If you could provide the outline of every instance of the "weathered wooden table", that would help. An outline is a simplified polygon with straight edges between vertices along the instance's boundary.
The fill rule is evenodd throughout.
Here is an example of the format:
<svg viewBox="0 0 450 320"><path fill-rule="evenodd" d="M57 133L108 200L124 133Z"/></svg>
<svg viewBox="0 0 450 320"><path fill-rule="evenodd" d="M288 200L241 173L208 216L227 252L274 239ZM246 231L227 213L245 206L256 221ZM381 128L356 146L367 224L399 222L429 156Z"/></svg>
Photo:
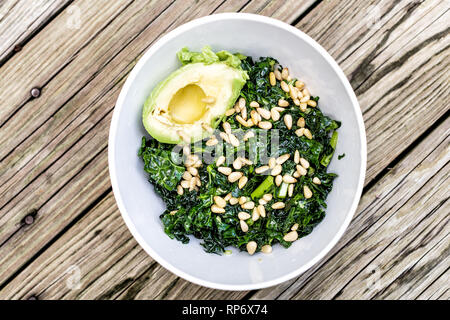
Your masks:
<svg viewBox="0 0 450 320"><path fill-rule="evenodd" d="M0 6L0 298L7 299L294 299L384 299L449 299L450 233L449 219L450 65L450 2L435 0L420 1L304 0L206 0L161 1L137 0L2 0ZM108 175L107 146L109 124L116 99L128 74L144 51L166 32L192 19L219 12L250 12L274 17L296 26L311 36L327 49L344 70L357 94L363 112L368 140L368 170L362 199L351 225L337 246L317 265L296 279L268 289L248 292L226 292L197 286L177 277L152 260L139 246L128 231L115 204Z"/></svg>

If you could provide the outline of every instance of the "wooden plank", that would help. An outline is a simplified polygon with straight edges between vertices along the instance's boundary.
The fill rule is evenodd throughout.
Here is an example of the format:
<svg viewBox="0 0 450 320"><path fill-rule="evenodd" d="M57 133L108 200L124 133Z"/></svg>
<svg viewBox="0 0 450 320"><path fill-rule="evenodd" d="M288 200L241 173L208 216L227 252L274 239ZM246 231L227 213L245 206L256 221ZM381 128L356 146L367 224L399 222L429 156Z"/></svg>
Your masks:
<svg viewBox="0 0 450 320"><path fill-rule="evenodd" d="M28 203L32 203L37 206L45 200L49 195L53 196L53 193L61 187L50 183L42 183L42 179L38 178L40 173L36 173L36 169L33 169L34 176L27 178L32 181L37 175L38 179L32 187L28 187L20 193L20 196L16 197L3 209L9 214L4 216L5 223L2 225L3 229L1 233L3 240L8 239L8 244L3 247L6 249L12 248L8 245L20 242L27 243L32 239L23 239L28 236L17 230L21 225L17 222L22 220L24 215L23 209ZM79 105L86 105L86 100L82 100L87 97L95 101L91 101L87 102L88 108L82 111L89 116L82 124L86 123L90 125L93 125L104 115L98 111L103 109L106 113L110 109L103 107L113 105L116 94L116 88L122 84L117 82L116 78L122 79L123 78L118 76L115 78L107 80L115 82L113 89L108 81L106 84L106 88L100 90L101 95L108 91L108 96L99 97L97 92L92 98L88 90L91 86L94 87L94 84L89 84L89 88L83 90L72 100L76 100L67 104L70 108L67 112L63 107L64 112L58 113L51 119L52 121L66 118L66 113L74 112L73 110ZM40 141L39 142L46 147L42 151L47 152L55 147L59 145L68 146L70 147L76 137L81 137L83 132L89 129L80 124L79 115L76 113L77 119L76 123L66 122L57 123L58 126L72 134L68 135L60 135L59 131L55 141L50 141L50 145L46 145ZM42 243L40 243L35 247L29 245L19 258L15 260L13 265L16 267L25 261L27 257L31 256L32 252L37 250ZM40 157L46 161L42 163L38 162L33 162L28 165L30 168L42 166L46 163L51 163L52 160L57 159L58 152L64 152L67 150L57 150L56 154L45 154ZM106 141L107 130L98 127L98 124L96 130L100 131L96 136L100 142L102 140ZM6 262L2 264L5 276L11 272L8 268L13 267ZM77 155L87 155L92 154L92 151L86 150L87 151L81 150L77 150ZM34 190L33 194L38 194L42 197L36 197L32 196L26 199L24 199L23 195L30 194L30 190ZM65 177L62 175L54 178L55 180L64 181ZM42 131L36 132L36 138L43 137ZM104 190L106 185L109 186L109 181L105 179L105 183L101 185ZM105 81L102 72L99 77L100 81ZM171 21L165 16L163 15L160 17L166 21ZM110 74L111 70L107 69L103 71L106 74ZM123 72L128 72L129 70L128 66L126 65ZM43 237L42 241L48 241L50 237ZM79 65L76 60L74 60L75 68ZM70 131L63 126L69 124ZM123 61L122 57L119 56L116 60ZM32 188L36 186L40 186L37 191ZM185 15L191 17L189 10ZM95 87L99 88L99 84L95 82ZM74 140L67 140L67 137L72 137ZM48 127L44 132L51 132ZM179 7L176 12L178 12L183 8ZM57 164L62 165L58 159ZM64 226L56 226L56 228L61 228ZM22 179L17 179L14 184ZM200 12L199 14L204 14L204 12ZM63 79L66 75L62 75ZM109 119L108 115L105 119ZM109 120L101 120L105 122ZM44 137L48 138L48 134ZM24 147L25 150L30 149ZM92 106L88 105L92 103ZM66 216L66 220L69 220Z"/></svg>
<svg viewBox="0 0 450 320"><path fill-rule="evenodd" d="M20 51L23 47L23 43L42 27L46 23L54 17L59 11L70 3L70 0L39 0L27 1L7 0L0 3L0 65L10 56L15 52Z"/></svg>
<svg viewBox="0 0 450 320"><path fill-rule="evenodd" d="M21 108L23 104L29 100L31 87L44 87L57 72L74 58L83 47L112 21L129 4L131 0L112 1L100 0L94 2L87 0L80 0L74 3L79 8L81 20L79 29L75 27L68 27L67 20L70 15L68 8L45 27L45 32L41 32L31 39L21 52L17 53L0 68L0 74L9 80L0 82L0 91L4 94L0 95L0 126L13 114ZM35 123L27 123L31 128L36 129ZM5 156L2 152L1 157Z"/></svg>
<svg viewBox="0 0 450 320"><path fill-rule="evenodd" d="M287 282L279 286L258 291L252 299L264 299L315 298L326 299L335 297L339 293L343 296L345 285L356 278L359 274L367 276L367 268L375 261L382 260L385 264L396 260L399 267L387 270L381 268L376 270L381 279L391 279L383 285L388 286L399 277L403 271L407 274L415 270L407 270L407 266L415 261L412 255L405 254L402 256L395 251L410 243L401 238L423 240L420 231L427 226L427 222L434 219L439 223L439 218L448 213L448 204L442 201L447 198L449 172L448 165L450 158L450 120L447 119L418 145L381 180L362 197L355 218L342 238L326 258L295 280ZM390 288L392 295L402 293L402 288L417 280L406 277L401 288ZM384 289L380 289L363 293L372 296ZM445 233L435 237L433 241L440 241ZM416 252L423 255L423 248ZM362 293L358 293L358 298L363 298ZM414 242L410 240L412 247Z"/></svg>
<svg viewBox="0 0 450 320"><path fill-rule="evenodd" d="M450 297L450 290L448 286L450 278L449 277L449 270L447 269L440 277L421 293L418 297L419 300L438 300L436 299L448 300Z"/></svg>
<svg viewBox="0 0 450 320"><path fill-rule="evenodd" d="M303 20L297 26L315 39L334 56L349 78L352 85L355 90L363 112L368 140L368 161L366 182L370 181L400 153L428 128L423 124L433 123L445 113L450 102L450 84L446 80L450 75L450 39L449 35L450 19L449 3L445 1L430 1L421 2L417 1L357 1L324 1ZM384 145L380 151L379 145Z"/></svg>
<svg viewBox="0 0 450 320"><path fill-rule="evenodd" d="M432 92L433 90L433 88L424 88L428 90L429 91L425 91L425 93L428 92ZM382 149L383 144L382 144L377 147L381 149L378 150L382 150ZM410 128L407 130L412 130L416 128L414 127L412 129ZM436 99L437 99L441 96L438 95ZM436 72L439 72L439 69L437 69ZM432 62L430 62L430 65L432 65ZM385 117L388 118L390 117ZM374 101L376 101L375 99ZM415 107L417 107L416 105ZM444 92L445 94L445 91ZM445 95L444 96L445 98ZM444 101L445 103L445 100ZM170 295L170 292L169 293Z"/></svg>

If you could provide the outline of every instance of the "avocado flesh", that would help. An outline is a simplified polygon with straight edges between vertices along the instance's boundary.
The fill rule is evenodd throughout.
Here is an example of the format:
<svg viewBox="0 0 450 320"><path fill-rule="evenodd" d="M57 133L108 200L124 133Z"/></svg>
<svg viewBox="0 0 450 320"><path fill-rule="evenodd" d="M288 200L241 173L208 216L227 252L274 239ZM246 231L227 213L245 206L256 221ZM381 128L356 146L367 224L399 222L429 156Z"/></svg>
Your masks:
<svg viewBox="0 0 450 320"><path fill-rule="evenodd" d="M233 107L248 77L243 70L231 67L224 63L219 62L210 64L198 63L191 63L176 70L154 88L144 105L142 116L144 127L151 136L162 143L175 144L184 143L179 134L180 130L193 142L212 135L204 129L203 124L216 128L229 108ZM201 100L206 97L214 97L215 103L205 104Z"/></svg>

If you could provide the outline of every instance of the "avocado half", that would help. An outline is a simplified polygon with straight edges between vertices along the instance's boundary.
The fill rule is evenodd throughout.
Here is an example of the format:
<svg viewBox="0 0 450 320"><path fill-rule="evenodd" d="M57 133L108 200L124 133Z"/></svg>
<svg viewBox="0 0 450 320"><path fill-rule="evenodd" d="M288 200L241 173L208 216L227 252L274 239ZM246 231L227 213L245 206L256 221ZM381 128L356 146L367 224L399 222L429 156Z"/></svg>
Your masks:
<svg viewBox="0 0 450 320"><path fill-rule="evenodd" d="M151 136L162 143L176 144L184 142L181 136L194 142L211 135L205 128L204 124L208 125L214 129L219 124L227 110L233 106L248 78L246 72L239 68L235 68L223 62L216 62L207 64L201 62L187 64L172 73L155 87L146 101L143 108L143 123L145 128Z"/></svg>

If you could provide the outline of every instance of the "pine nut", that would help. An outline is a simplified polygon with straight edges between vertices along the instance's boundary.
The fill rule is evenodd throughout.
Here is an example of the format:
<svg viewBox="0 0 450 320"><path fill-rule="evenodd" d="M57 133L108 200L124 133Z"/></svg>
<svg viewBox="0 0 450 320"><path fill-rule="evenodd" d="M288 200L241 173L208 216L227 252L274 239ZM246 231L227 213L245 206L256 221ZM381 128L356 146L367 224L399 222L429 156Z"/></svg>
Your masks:
<svg viewBox="0 0 450 320"><path fill-rule="evenodd" d="M263 199L259 199L258 203L261 205L265 205L268 203Z"/></svg>
<svg viewBox="0 0 450 320"><path fill-rule="evenodd" d="M286 107L289 106L289 102L283 99L279 99L278 104L278 106L282 107Z"/></svg>
<svg viewBox="0 0 450 320"><path fill-rule="evenodd" d="M296 223L291 227L291 231L297 231L299 226L299 225L300 224Z"/></svg>
<svg viewBox="0 0 450 320"><path fill-rule="evenodd" d="M250 201L248 202L247 202L241 205L242 208L245 209L250 210L254 208L255 206L254 202Z"/></svg>
<svg viewBox="0 0 450 320"><path fill-rule="evenodd" d="M271 118L271 114L269 110L262 108L257 108L257 112L261 115L261 117L267 120L269 120Z"/></svg>
<svg viewBox="0 0 450 320"><path fill-rule="evenodd" d="M268 164L270 169L272 169L276 166L277 162L275 158L271 157L273 158L270 158Z"/></svg>
<svg viewBox="0 0 450 320"><path fill-rule="evenodd" d="M286 241L289 242L293 242L297 240L298 239L298 235L297 231L292 231L288 233L282 238Z"/></svg>
<svg viewBox="0 0 450 320"><path fill-rule="evenodd" d="M190 147L189 145L185 145L183 148L183 154L187 156L190 155Z"/></svg>
<svg viewBox="0 0 450 320"><path fill-rule="evenodd" d="M317 106L317 102L313 100L309 100L308 99L307 104L312 107L316 107Z"/></svg>
<svg viewBox="0 0 450 320"><path fill-rule="evenodd" d="M272 209L277 210L277 209L281 209L285 208L285 204L282 202L277 202L273 204L272 205Z"/></svg>
<svg viewBox="0 0 450 320"><path fill-rule="evenodd" d="M278 121L280 118L281 117L279 112L276 109L272 108L271 111L271 116L273 121Z"/></svg>
<svg viewBox="0 0 450 320"><path fill-rule="evenodd" d="M319 185L321 184L321 180L317 177L314 177L313 179L313 183Z"/></svg>
<svg viewBox="0 0 450 320"><path fill-rule="evenodd" d="M261 251L262 253L269 254L272 252L272 247L269 245L264 245L263 247L262 245Z"/></svg>
<svg viewBox="0 0 450 320"><path fill-rule="evenodd" d="M246 247L249 254L252 255L254 254L257 248L257 243L255 241L251 241L247 243Z"/></svg>
<svg viewBox="0 0 450 320"><path fill-rule="evenodd" d="M240 144L239 140L237 138L234 134L230 133L229 135L228 133L229 140L231 144L235 147L238 147Z"/></svg>
<svg viewBox="0 0 450 320"><path fill-rule="evenodd" d="M221 173L228 176L229 175L232 173L232 169L228 167L218 167L217 171L218 170Z"/></svg>
<svg viewBox="0 0 450 320"><path fill-rule="evenodd" d="M188 169L189 173L193 176L197 176L198 175L198 171L197 169L193 167L189 167Z"/></svg>
<svg viewBox="0 0 450 320"><path fill-rule="evenodd" d="M213 198L216 205L221 208L225 208L226 206L226 202L222 197L218 196L214 196L214 198Z"/></svg>
<svg viewBox="0 0 450 320"><path fill-rule="evenodd" d="M244 106L241 110L241 115L244 120L247 120L247 108Z"/></svg>
<svg viewBox="0 0 450 320"><path fill-rule="evenodd" d="M295 178L299 178L300 176L299 172L297 171L296 170L293 174L294 179Z"/></svg>
<svg viewBox="0 0 450 320"><path fill-rule="evenodd" d="M289 77L289 72L288 67L287 69L286 67L282 69L281 76L283 79L287 79L288 75Z"/></svg>
<svg viewBox="0 0 450 320"><path fill-rule="evenodd" d="M239 204L242 205L247 202L247 197L243 196L242 195L239 199Z"/></svg>
<svg viewBox="0 0 450 320"><path fill-rule="evenodd" d="M300 160L300 154L298 150L296 150L294 154L294 162L297 164L299 164Z"/></svg>
<svg viewBox="0 0 450 320"><path fill-rule="evenodd" d="M306 112L307 108L307 104L305 103L300 103L299 107L302 112Z"/></svg>
<svg viewBox="0 0 450 320"><path fill-rule="evenodd" d="M296 167L297 171L301 176L305 176L307 174L307 170L302 166L301 165L297 165Z"/></svg>
<svg viewBox="0 0 450 320"><path fill-rule="evenodd" d="M194 189L196 185L196 177L193 177L189 182L189 189L190 191L194 190Z"/></svg>
<svg viewBox="0 0 450 320"><path fill-rule="evenodd" d="M302 91L303 96L310 96L310 93L308 89L306 88L305 87Z"/></svg>
<svg viewBox="0 0 450 320"><path fill-rule="evenodd" d="M302 103L306 103L310 100L310 96L308 95L304 96L300 99L301 104Z"/></svg>
<svg viewBox="0 0 450 320"><path fill-rule="evenodd" d="M276 176L275 181L276 186L280 186L282 182L282 177L283 176L280 175Z"/></svg>
<svg viewBox="0 0 450 320"><path fill-rule="evenodd" d="M287 161L290 157L290 154L286 154L279 156L276 160L276 164L279 164L280 165Z"/></svg>
<svg viewBox="0 0 450 320"><path fill-rule="evenodd" d="M182 178L186 180L190 180L192 177L192 176L189 171L185 171L183 174Z"/></svg>
<svg viewBox="0 0 450 320"><path fill-rule="evenodd" d="M244 232L248 232L248 228L249 229L247 224L244 220L240 220L240 226L242 231Z"/></svg>
<svg viewBox="0 0 450 320"><path fill-rule="evenodd" d="M235 106L234 104L234 109L236 113L239 113L240 111L239 102L236 102Z"/></svg>
<svg viewBox="0 0 450 320"><path fill-rule="evenodd" d="M302 117L300 117L297 122L297 126L301 127L301 128L305 127L305 119Z"/></svg>
<svg viewBox="0 0 450 320"><path fill-rule="evenodd" d="M200 176L196 176L195 178L196 180L196 184L199 188L201 185L201 181L199 177Z"/></svg>
<svg viewBox="0 0 450 320"><path fill-rule="evenodd" d="M248 178L245 176L243 176L239 179L238 184L239 189L242 189L248 181Z"/></svg>
<svg viewBox="0 0 450 320"><path fill-rule="evenodd" d="M289 114L288 114L284 116L284 122L286 126L289 130L292 128L292 124L293 120L291 115Z"/></svg>
<svg viewBox="0 0 450 320"><path fill-rule="evenodd" d="M255 136L253 131L249 131L244 135L243 139L244 141L248 141L249 139L254 137Z"/></svg>
<svg viewBox="0 0 450 320"><path fill-rule="evenodd" d="M270 72L269 77L269 79L271 86L275 86L276 84L276 80L274 72Z"/></svg>
<svg viewBox="0 0 450 320"><path fill-rule="evenodd" d="M214 132L214 129L209 125L205 123L202 123L202 127L211 134Z"/></svg>
<svg viewBox="0 0 450 320"><path fill-rule="evenodd" d="M289 87L285 81L281 81L280 85L282 90L287 93L289 92Z"/></svg>
<svg viewBox="0 0 450 320"><path fill-rule="evenodd" d="M296 106L300 106L300 100L297 98L293 100L293 101Z"/></svg>
<svg viewBox="0 0 450 320"><path fill-rule="evenodd" d="M252 110L251 113L251 118L254 124L258 124L259 121L261 121L261 117L259 113L255 110Z"/></svg>
<svg viewBox="0 0 450 320"><path fill-rule="evenodd" d="M290 184L288 187L288 196L291 197L293 196L294 188L294 184Z"/></svg>
<svg viewBox="0 0 450 320"><path fill-rule="evenodd" d="M253 210L252 215L252 219L253 221L257 221L260 217L259 211L258 210L256 206Z"/></svg>
<svg viewBox="0 0 450 320"><path fill-rule="evenodd" d="M252 217L251 216L249 213L245 212L239 212L238 214L238 218L241 220L246 220Z"/></svg>
<svg viewBox="0 0 450 320"><path fill-rule="evenodd" d="M267 201L267 202L272 200L273 196L272 194L264 194L262 198L266 201Z"/></svg>
<svg viewBox="0 0 450 320"><path fill-rule="evenodd" d="M302 128L299 128L301 129L297 129L295 132L296 135L300 137L304 135L304 130L306 129Z"/></svg>
<svg viewBox="0 0 450 320"><path fill-rule="evenodd" d="M289 175L284 175L283 178L283 182L290 184L298 182L297 181L297 180L291 176Z"/></svg>
<svg viewBox="0 0 450 320"><path fill-rule="evenodd" d="M226 122L224 122L222 126L223 126L224 131L228 134L232 133L231 132L231 127L230 123Z"/></svg>
<svg viewBox="0 0 450 320"><path fill-rule="evenodd" d="M298 92L296 88L295 88L290 84L289 83L290 95L291 99L294 100L298 98Z"/></svg>
<svg viewBox="0 0 450 320"><path fill-rule="evenodd" d="M220 132L219 136L220 134L220 136L225 142L230 143L230 141L228 135L224 132Z"/></svg>
<svg viewBox="0 0 450 320"><path fill-rule="evenodd" d="M218 144L218 140L215 138L217 137L213 137L207 141L206 144L208 146L213 146Z"/></svg>
<svg viewBox="0 0 450 320"><path fill-rule="evenodd" d="M197 160L193 165L194 168L198 168L202 166L202 164L201 160Z"/></svg>
<svg viewBox="0 0 450 320"><path fill-rule="evenodd" d="M254 120L250 118L246 123L247 128L248 127L251 127L256 124L252 121Z"/></svg>
<svg viewBox="0 0 450 320"><path fill-rule="evenodd" d="M305 159L304 158L300 158L300 164L306 169L308 169L310 166L309 162Z"/></svg>
<svg viewBox="0 0 450 320"><path fill-rule="evenodd" d="M174 215L179 211L177 210L172 210L174 211L170 211L169 213L170 215Z"/></svg>
<svg viewBox="0 0 450 320"><path fill-rule="evenodd" d="M180 130L178 130L177 133L182 140L187 143L190 143L191 141L190 137L184 132Z"/></svg>
<svg viewBox="0 0 450 320"><path fill-rule="evenodd" d="M177 194L179 195L183 195L184 191L183 187L180 185L178 185L177 188Z"/></svg>
<svg viewBox="0 0 450 320"><path fill-rule="evenodd" d="M240 124L246 127L248 126L247 123L247 121L243 119L240 115L237 115L235 118Z"/></svg>
<svg viewBox="0 0 450 320"><path fill-rule="evenodd" d="M233 183L239 180L243 175L243 173L241 172L233 172L229 175L228 176L228 181L231 183Z"/></svg>
<svg viewBox="0 0 450 320"><path fill-rule="evenodd" d="M185 189L189 188L189 182L188 180L184 180L182 181L181 181L180 185Z"/></svg>
<svg viewBox="0 0 450 320"><path fill-rule="evenodd" d="M239 201L239 199L234 197L231 197L229 201L230 204L232 205L236 205Z"/></svg>
<svg viewBox="0 0 450 320"><path fill-rule="evenodd" d="M216 162L216 166L219 167L223 164L224 164L226 159L225 156L222 155L221 157L220 155Z"/></svg>
<svg viewBox="0 0 450 320"><path fill-rule="evenodd" d="M305 127L304 134L308 139L312 139L313 138L312 134L309 129L306 129Z"/></svg>
<svg viewBox="0 0 450 320"><path fill-rule="evenodd" d="M224 198L225 201L229 201L231 199L232 195L231 193L228 193Z"/></svg>
<svg viewBox="0 0 450 320"><path fill-rule="evenodd" d="M243 165L241 160L242 159L238 158L233 162L233 167L235 170L239 170L241 169Z"/></svg>
<svg viewBox="0 0 450 320"><path fill-rule="evenodd" d="M312 192L309 187L305 185L303 189L304 189L304 195L306 199L308 199L312 197Z"/></svg>
<svg viewBox="0 0 450 320"><path fill-rule="evenodd" d="M260 174L270 169L269 168L268 166L262 166L260 167L259 167L255 169L255 173Z"/></svg>
<svg viewBox="0 0 450 320"><path fill-rule="evenodd" d="M279 164L277 164L271 171L271 175L274 176L275 176L279 175L282 171L282 166Z"/></svg>
<svg viewBox="0 0 450 320"><path fill-rule="evenodd" d="M243 157L240 157L241 160L243 164L248 165L253 165L253 162L250 160Z"/></svg>
<svg viewBox="0 0 450 320"><path fill-rule="evenodd" d="M298 80L295 82L295 87L300 90L301 90L303 89L305 85L302 81Z"/></svg>
<svg viewBox="0 0 450 320"><path fill-rule="evenodd" d="M220 207L216 205L212 205L211 207L211 211L214 213L225 213L225 209Z"/></svg>
<svg viewBox="0 0 450 320"><path fill-rule="evenodd" d="M259 103L255 101L253 101L249 103L250 107L254 108L258 108L259 107Z"/></svg>
<svg viewBox="0 0 450 320"><path fill-rule="evenodd" d="M281 107L273 107L272 110L276 110L277 112L281 113L285 111L286 111L286 109Z"/></svg>
<svg viewBox="0 0 450 320"><path fill-rule="evenodd" d="M235 113L235 109L233 108L229 109L228 109L225 114L226 116L230 116L234 114Z"/></svg>
<svg viewBox="0 0 450 320"><path fill-rule="evenodd" d="M264 205L262 205L260 204L257 208L258 211L260 216L264 218L265 216L266 218L266 211Z"/></svg>
<svg viewBox="0 0 450 320"><path fill-rule="evenodd" d="M258 127L260 127L262 129L268 130L272 128L272 123L267 121L262 121L258 123Z"/></svg>
<svg viewBox="0 0 450 320"><path fill-rule="evenodd" d="M277 69L275 69L274 72L274 74L277 80L281 81L282 79L281 72Z"/></svg>
<svg viewBox="0 0 450 320"><path fill-rule="evenodd" d="M246 105L246 100L242 97L241 97L238 102L239 108L241 111Z"/></svg>

